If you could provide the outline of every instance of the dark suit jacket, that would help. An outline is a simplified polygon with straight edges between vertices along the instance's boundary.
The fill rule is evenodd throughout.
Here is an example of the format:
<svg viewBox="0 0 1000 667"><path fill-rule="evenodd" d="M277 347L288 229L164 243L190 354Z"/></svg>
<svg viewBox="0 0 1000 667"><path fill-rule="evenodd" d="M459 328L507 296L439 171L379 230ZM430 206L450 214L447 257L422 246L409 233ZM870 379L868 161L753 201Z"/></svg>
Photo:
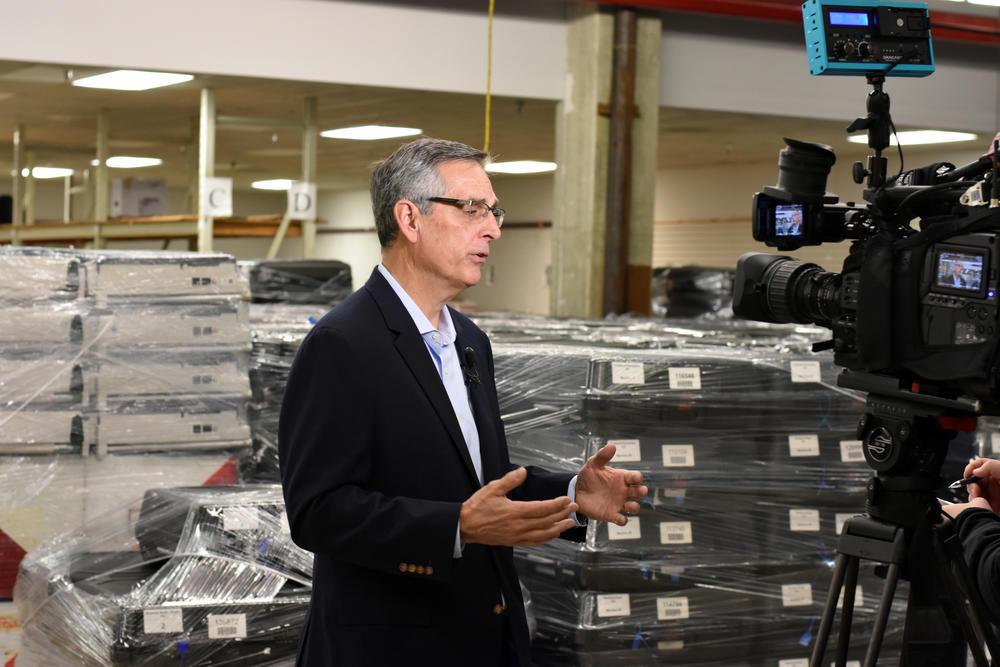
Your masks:
<svg viewBox="0 0 1000 667"><path fill-rule="evenodd" d="M299 664L311 666L342 665L416 665L487 664L491 657L469 653L481 645L483 629L496 627L495 605L504 599L520 665L530 665L527 626L511 548L467 544L460 559L452 557L461 504L480 488L457 419L429 353L410 316L377 268L365 286L323 317L303 341L289 375L279 426L279 449L282 481L292 536L296 543L315 554L312 599L299 647ZM487 482L511 470L495 389L492 353L487 336L463 315L451 310L459 350L472 347L481 384L471 386L470 397L480 437L484 476ZM516 499L541 499L565 495L571 476L530 469L526 482L509 495Z"/></svg>

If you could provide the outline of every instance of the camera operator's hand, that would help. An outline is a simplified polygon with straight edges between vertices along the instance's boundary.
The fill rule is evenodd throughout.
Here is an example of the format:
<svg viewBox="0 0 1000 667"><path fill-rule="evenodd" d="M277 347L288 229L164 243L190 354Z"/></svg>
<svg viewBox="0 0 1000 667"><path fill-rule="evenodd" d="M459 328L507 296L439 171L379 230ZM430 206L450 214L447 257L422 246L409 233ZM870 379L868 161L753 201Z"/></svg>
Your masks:
<svg viewBox="0 0 1000 667"><path fill-rule="evenodd" d="M969 503L954 503L946 505L942 504L942 511L953 519L958 517L959 514L969 508L979 508L992 510L990 504L985 499L980 497L971 499Z"/></svg>
<svg viewBox="0 0 1000 667"><path fill-rule="evenodd" d="M969 484L967 488L970 500L979 499L985 500L989 509L1000 515L1000 461L986 458L978 458L966 466L964 476L975 476L980 478L981 482Z"/></svg>

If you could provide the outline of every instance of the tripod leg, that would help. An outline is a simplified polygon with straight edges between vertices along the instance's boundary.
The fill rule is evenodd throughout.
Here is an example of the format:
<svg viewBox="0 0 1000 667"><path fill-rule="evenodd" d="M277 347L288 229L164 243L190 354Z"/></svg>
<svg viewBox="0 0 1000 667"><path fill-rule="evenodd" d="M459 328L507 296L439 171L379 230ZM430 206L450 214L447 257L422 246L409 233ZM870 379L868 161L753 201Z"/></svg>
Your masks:
<svg viewBox="0 0 1000 667"><path fill-rule="evenodd" d="M869 642L863 667L873 667L876 663L881 647L882 640L900 575L900 565L896 563L889 564L886 580L881 597L874 627Z"/></svg>
<svg viewBox="0 0 1000 667"><path fill-rule="evenodd" d="M843 588L843 598L835 667L846 667L847 660L850 644L851 625L852 621L859 568L859 558L852 558L848 563L845 582Z"/></svg>
<svg viewBox="0 0 1000 667"><path fill-rule="evenodd" d="M829 590L816 641L810 660L810 667L820 667L826 648L835 613L840 591L846 574L849 562L854 560L856 568L857 557L839 553L836 560L835 567Z"/></svg>

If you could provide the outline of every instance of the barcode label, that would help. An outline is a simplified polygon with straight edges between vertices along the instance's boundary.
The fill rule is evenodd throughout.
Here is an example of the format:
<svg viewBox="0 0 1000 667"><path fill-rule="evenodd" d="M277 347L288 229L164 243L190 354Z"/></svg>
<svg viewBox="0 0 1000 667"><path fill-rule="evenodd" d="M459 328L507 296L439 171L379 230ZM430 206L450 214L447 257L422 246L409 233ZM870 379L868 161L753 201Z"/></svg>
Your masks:
<svg viewBox="0 0 1000 667"><path fill-rule="evenodd" d="M156 634L179 633L183 632L183 620L182 609L147 609L143 611L143 630L145 634Z"/></svg>
<svg viewBox="0 0 1000 667"><path fill-rule="evenodd" d="M995 432L990 434L991 453L995 454L1000 453L1000 433Z"/></svg>
<svg viewBox="0 0 1000 667"><path fill-rule="evenodd" d="M796 383L821 382L821 370L819 361L792 361L790 364L791 382Z"/></svg>
<svg viewBox="0 0 1000 667"><path fill-rule="evenodd" d="M700 368L696 367L672 367L668 369L670 390L699 390L702 388L700 374Z"/></svg>
<svg viewBox="0 0 1000 667"><path fill-rule="evenodd" d="M807 658L801 658L799 659L787 659L779 660L778 667L808 667L809 662Z"/></svg>
<svg viewBox="0 0 1000 667"><path fill-rule="evenodd" d="M794 434L788 436L789 452L791 457L807 457L818 456L820 452L818 435L814 434Z"/></svg>
<svg viewBox="0 0 1000 667"><path fill-rule="evenodd" d="M637 439L622 439L620 440L608 440L606 444L614 444L616 447L616 452L613 461L618 462L641 462L641 452L640 441Z"/></svg>
<svg viewBox="0 0 1000 667"><path fill-rule="evenodd" d="M626 616L630 615L630 602L628 594L606 594L597 596L597 612L599 617L613 617Z"/></svg>
<svg viewBox="0 0 1000 667"><path fill-rule="evenodd" d="M226 639L243 638L247 637L246 615L239 612L239 614L210 614L207 616L208 630L208 635L210 639Z"/></svg>
<svg viewBox="0 0 1000 667"><path fill-rule="evenodd" d="M810 584L786 584L781 587L783 606L789 607L796 606L808 606L812 604L812 593Z"/></svg>
<svg viewBox="0 0 1000 667"><path fill-rule="evenodd" d="M819 510L813 509L791 509L789 512L789 522L790 530L796 532L816 532L820 531L820 514Z"/></svg>
<svg viewBox="0 0 1000 667"><path fill-rule="evenodd" d="M612 384L643 384L645 383L643 362L612 362Z"/></svg>
<svg viewBox="0 0 1000 667"><path fill-rule="evenodd" d="M861 440L844 440L840 441L841 457L841 461L847 463L857 463L864 462L865 459Z"/></svg>
<svg viewBox="0 0 1000 667"><path fill-rule="evenodd" d="M623 527L613 523L607 523L609 540L616 541L614 540L641 539L640 523L637 517L629 517L628 523Z"/></svg>
<svg viewBox="0 0 1000 667"><path fill-rule="evenodd" d="M694 449L692 445L663 445L662 448L663 467L694 467L695 463Z"/></svg>
<svg viewBox="0 0 1000 667"><path fill-rule="evenodd" d="M692 530L691 523L687 521L679 522L660 522L660 538L661 544L692 544Z"/></svg>
<svg viewBox="0 0 1000 667"><path fill-rule="evenodd" d="M658 620L670 620L687 619L690 617L689 608L689 599L683 596L681 597L657 598L657 616Z"/></svg>

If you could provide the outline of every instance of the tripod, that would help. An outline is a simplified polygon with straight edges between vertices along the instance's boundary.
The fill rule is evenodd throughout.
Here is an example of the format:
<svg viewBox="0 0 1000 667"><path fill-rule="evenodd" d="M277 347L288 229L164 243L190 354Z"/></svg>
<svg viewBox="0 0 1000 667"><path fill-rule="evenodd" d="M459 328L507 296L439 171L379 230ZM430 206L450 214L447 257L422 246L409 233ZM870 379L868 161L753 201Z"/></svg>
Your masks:
<svg viewBox="0 0 1000 667"><path fill-rule="evenodd" d="M983 603L972 581L957 539L943 518L934 490L941 486L940 469L957 427L974 427L978 404L971 399L952 399L900 390L898 379L845 371L837 381L843 386L869 391L865 414L857 428L867 462L877 472L867 487L866 514L846 521L838 544L835 568L809 667L821 667L841 591L843 598L836 657L837 667L846 665L859 567L862 559L887 565L886 578L865 658L864 667L876 665L899 579L911 581L903 633L900 664L905 666L964 667L966 644L979 667L990 665L982 645L986 644L992 657L1000 659L1000 644L992 627L982 616Z"/></svg>

